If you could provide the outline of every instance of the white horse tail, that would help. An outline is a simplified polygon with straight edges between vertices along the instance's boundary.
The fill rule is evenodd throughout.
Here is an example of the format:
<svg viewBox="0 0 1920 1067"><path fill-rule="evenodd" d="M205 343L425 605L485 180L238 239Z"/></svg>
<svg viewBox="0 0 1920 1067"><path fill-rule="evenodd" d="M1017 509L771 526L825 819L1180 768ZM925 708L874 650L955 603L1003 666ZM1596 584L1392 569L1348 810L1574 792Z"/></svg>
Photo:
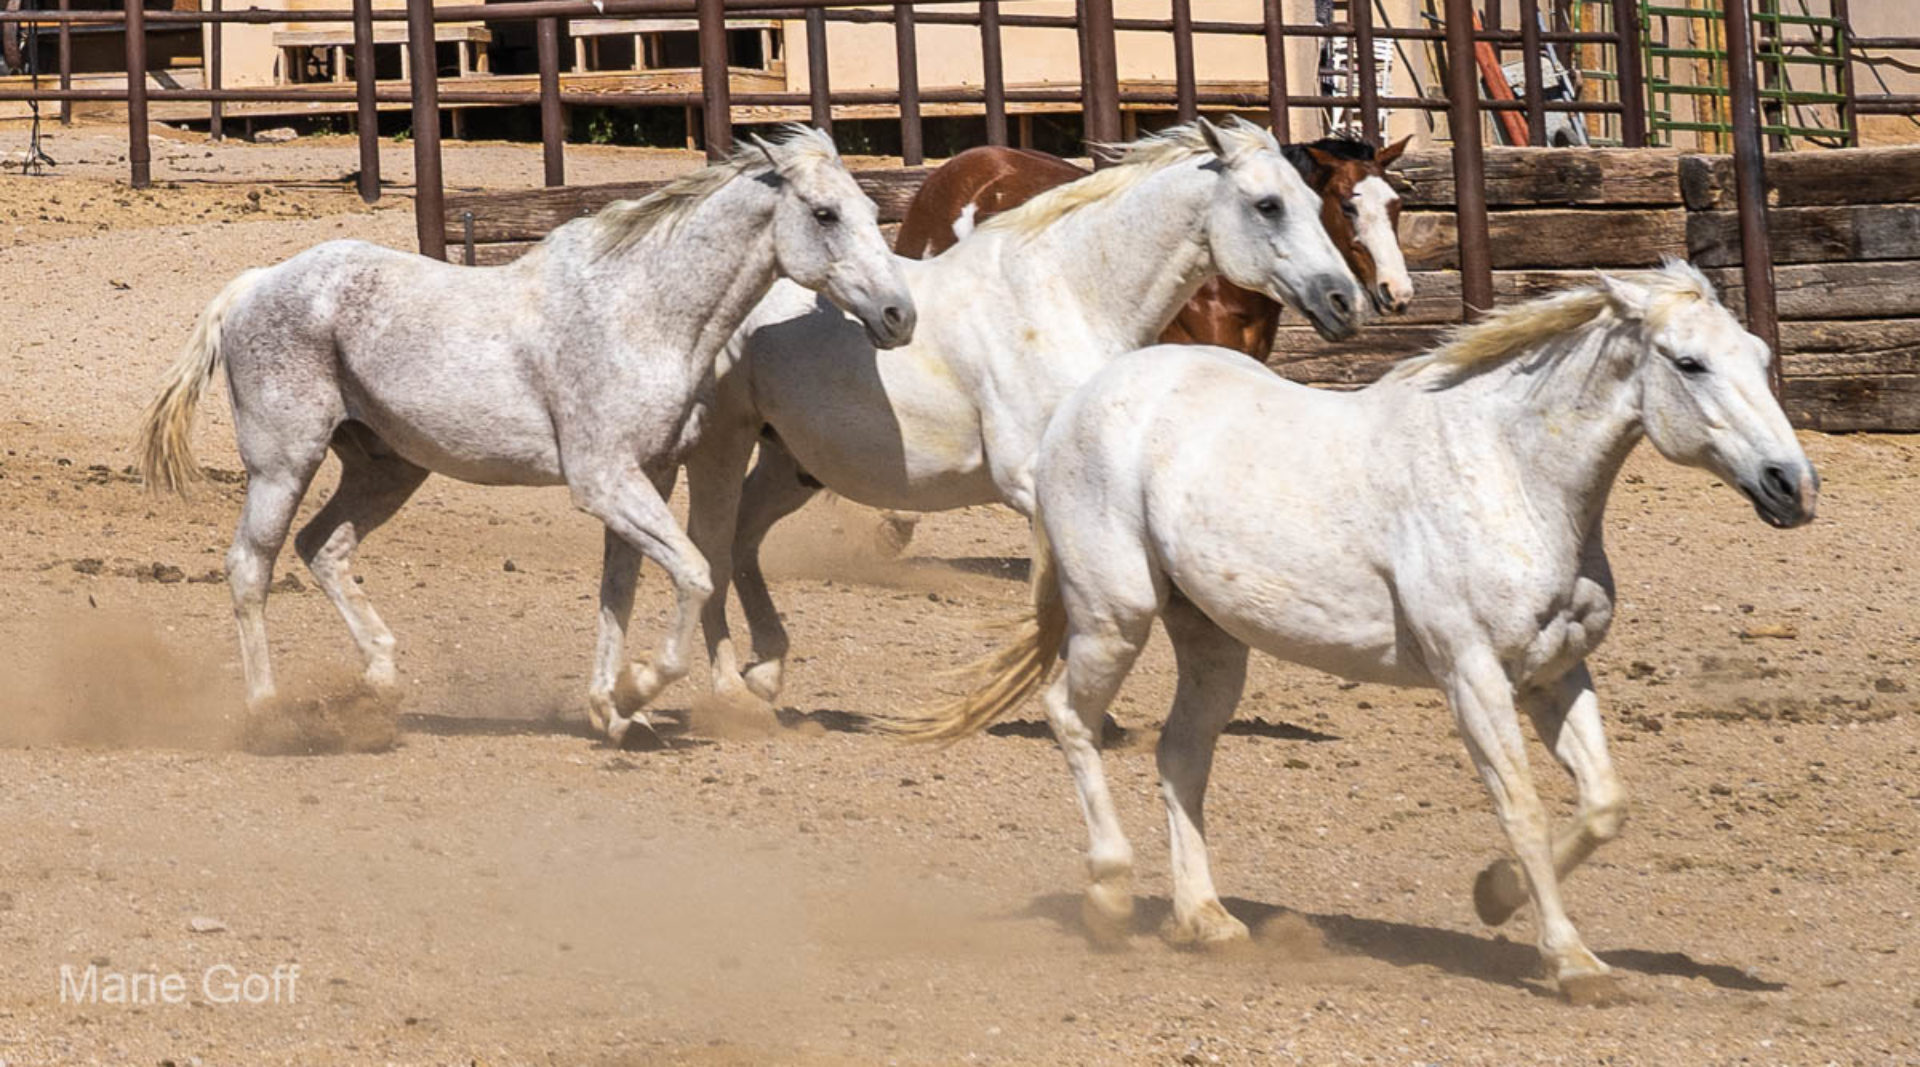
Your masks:
<svg viewBox="0 0 1920 1067"><path fill-rule="evenodd" d="M882 721L881 729L913 741L952 742L978 732L1016 708L1045 684L1064 644L1067 630L1067 616L1057 577L1055 557L1037 508L1032 520L1033 538L1031 606L1027 612L1005 624L1013 633L1009 644L962 672L975 680L975 688L967 695L942 706Z"/></svg>
<svg viewBox="0 0 1920 1067"><path fill-rule="evenodd" d="M232 305L258 281L265 269L246 270L223 288L202 312L180 358L167 373L161 393L145 411L138 437L143 481L152 490L185 494L189 484L204 477L190 446L195 411L206 386L221 361L221 333L223 322Z"/></svg>

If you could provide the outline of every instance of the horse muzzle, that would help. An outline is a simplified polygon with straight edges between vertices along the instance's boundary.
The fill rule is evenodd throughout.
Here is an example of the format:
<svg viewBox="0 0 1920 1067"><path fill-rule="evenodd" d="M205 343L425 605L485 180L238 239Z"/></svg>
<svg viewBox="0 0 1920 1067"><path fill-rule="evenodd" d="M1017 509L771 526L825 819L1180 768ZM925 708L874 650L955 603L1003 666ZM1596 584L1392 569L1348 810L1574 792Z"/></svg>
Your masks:
<svg viewBox="0 0 1920 1067"><path fill-rule="evenodd" d="M1809 465L1768 463L1762 466L1758 478L1740 480L1739 487L1753 505L1760 518L1775 528L1786 529L1804 525L1815 517L1819 487L1818 475Z"/></svg>
<svg viewBox="0 0 1920 1067"><path fill-rule="evenodd" d="M869 340L879 349L891 349L903 346L911 341L917 324L917 311L911 302L883 304L870 313L862 313L860 317Z"/></svg>
<svg viewBox="0 0 1920 1067"><path fill-rule="evenodd" d="M1330 341L1345 340L1357 333L1361 319L1361 311L1354 285L1327 284L1315 290L1309 298L1301 301L1301 309L1323 339Z"/></svg>

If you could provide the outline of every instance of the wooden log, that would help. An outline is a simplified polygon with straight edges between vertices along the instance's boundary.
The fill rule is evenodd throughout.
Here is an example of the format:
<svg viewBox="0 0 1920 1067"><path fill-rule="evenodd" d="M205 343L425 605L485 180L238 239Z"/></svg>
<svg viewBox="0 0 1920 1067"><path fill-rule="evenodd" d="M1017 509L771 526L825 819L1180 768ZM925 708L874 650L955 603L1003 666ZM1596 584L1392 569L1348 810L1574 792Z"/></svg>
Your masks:
<svg viewBox="0 0 1920 1067"><path fill-rule="evenodd" d="M1561 209L1500 212L1489 214L1489 235L1494 266L1498 269L1546 268L1557 269L1604 267L1639 268L1656 266L1663 256L1684 256L1687 246L1687 214L1679 208L1600 211ZM1454 215L1440 212L1409 212L1402 215L1400 234L1409 267L1416 270L1456 269L1458 265L1457 235Z"/></svg>
<svg viewBox="0 0 1920 1067"><path fill-rule="evenodd" d="M1782 207L1874 203L1920 202L1920 147L1898 147L1770 154L1765 158L1769 206ZM1722 155L1688 155L1680 161L1679 184L1688 209L1697 211L1735 209L1734 183L1731 157Z"/></svg>
<svg viewBox="0 0 1920 1067"><path fill-rule="evenodd" d="M1920 204L1789 207L1770 209L1767 217L1775 264L1920 258ZM1696 265L1711 267L1738 265L1740 258L1738 215L1732 211L1688 212L1686 226L1686 247Z"/></svg>
<svg viewBox="0 0 1920 1067"><path fill-rule="evenodd" d="M633 182L488 193L460 193L448 195L445 216L449 246L457 245L463 237L463 212L473 211L476 244L538 240L566 221L598 211L613 201L643 197L666 183L662 182ZM898 222L930 168L853 171L856 181L875 202L881 222Z"/></svg>
<svg viewBox="0 0 1920 1067"><path fill-rule="evenodd" d="M1882 262L1803 264L1776 267L1775 278L1778 314L1784 320L1881 319L1920 315L1920 260ZM1738 268L1720 268L1706 271L1720 289L1723 300L1737 315L1744 316L1744 294Z"/></svg>
<svg viewBox="0 0 1920 1067"><path fill-rule="evenodd" d="M1514 148L1490 147L1485 150L1486 192L1490 207L1613 205L1660 206L1680 204L1679 173L1680 155L1676 151L1657 149ZM1408 153L1389 171L1407 207L1451 208L1457 203L1450 152L1425 151Z"/></svg>

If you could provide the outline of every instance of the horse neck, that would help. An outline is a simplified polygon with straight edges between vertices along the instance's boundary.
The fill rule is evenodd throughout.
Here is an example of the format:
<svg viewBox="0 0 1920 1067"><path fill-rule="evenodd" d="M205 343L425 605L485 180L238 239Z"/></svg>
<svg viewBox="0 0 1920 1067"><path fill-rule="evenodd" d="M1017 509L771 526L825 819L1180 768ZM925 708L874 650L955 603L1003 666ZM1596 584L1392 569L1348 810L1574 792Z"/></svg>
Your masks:
<svg viewBox="0 0 1920 1067"><path fill-rule="evenodd" d="M779 194L767 184L744 175L725 184L667 229L667 224L602 261L611 283L604 288L608 312L642 332L648 347L686 353L696 370L710 365L733 332L770 289L778 271L770 220ZM622 285L616 279L643 273L648 285Z"/></svg>
<svg viewBox="0 0 1920 1067"><path fill-rule="evenodd" d="M1428 394L1441 409L1441 426L1477 427L1515 470L1534 512L1544 520L1563 524L1577 543L1597 529L1612 486L1625 461L1643 435L1635 377L1637 332L1609 316L1484 372L1455 387Z"/></svg>
<svg viewBox="0 0 1920 1067"><path fill-rule="evenodd" d="M1105 337L1115 354L1150 344L1213 271L1205 230L1205 216L1218 180L1217 173L1192 160L1168 165L1111 198L1082 206L1031 238L1008 259L1019 292L1048 294L1050 305L1041 310L1049 320L1077 310L1082 322ZM1052 297L1061 294L1078 308L1052 306Z"/></svg>

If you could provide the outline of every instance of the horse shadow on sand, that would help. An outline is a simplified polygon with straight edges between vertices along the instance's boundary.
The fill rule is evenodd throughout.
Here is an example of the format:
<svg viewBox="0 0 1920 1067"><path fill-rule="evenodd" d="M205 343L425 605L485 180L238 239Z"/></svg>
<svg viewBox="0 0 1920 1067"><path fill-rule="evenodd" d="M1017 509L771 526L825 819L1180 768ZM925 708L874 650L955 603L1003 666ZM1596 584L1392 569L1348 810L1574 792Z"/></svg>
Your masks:
<svg viewBox="0 0 1920 1067"><path fill-rule="evenodd" d="M1430 967L1449 974L1544 996L1554 995L1540 980L1541 966L1538 949L1529 943L1402 922L1351 915L1306 913L1257 901L1229 897L1222 899L1230 911L1257 932L1277 918L1296 917L1320 933L1332 954L1365 957L1397 967ZM1779 992L1788 988L1787 983L1771 981L1732 965L1697 961L1684 952L1663 952L1628 948L1597 953L1606 963L1625 974L1705 980L1722 989L1750 992ZM1085 936L1080 894L1055 893L1038 896L1019 917L1044 919L1077 936ZM1172 910L1167 897L1137 897L1132 931L1138 937L1154 937Z"/></svg>

